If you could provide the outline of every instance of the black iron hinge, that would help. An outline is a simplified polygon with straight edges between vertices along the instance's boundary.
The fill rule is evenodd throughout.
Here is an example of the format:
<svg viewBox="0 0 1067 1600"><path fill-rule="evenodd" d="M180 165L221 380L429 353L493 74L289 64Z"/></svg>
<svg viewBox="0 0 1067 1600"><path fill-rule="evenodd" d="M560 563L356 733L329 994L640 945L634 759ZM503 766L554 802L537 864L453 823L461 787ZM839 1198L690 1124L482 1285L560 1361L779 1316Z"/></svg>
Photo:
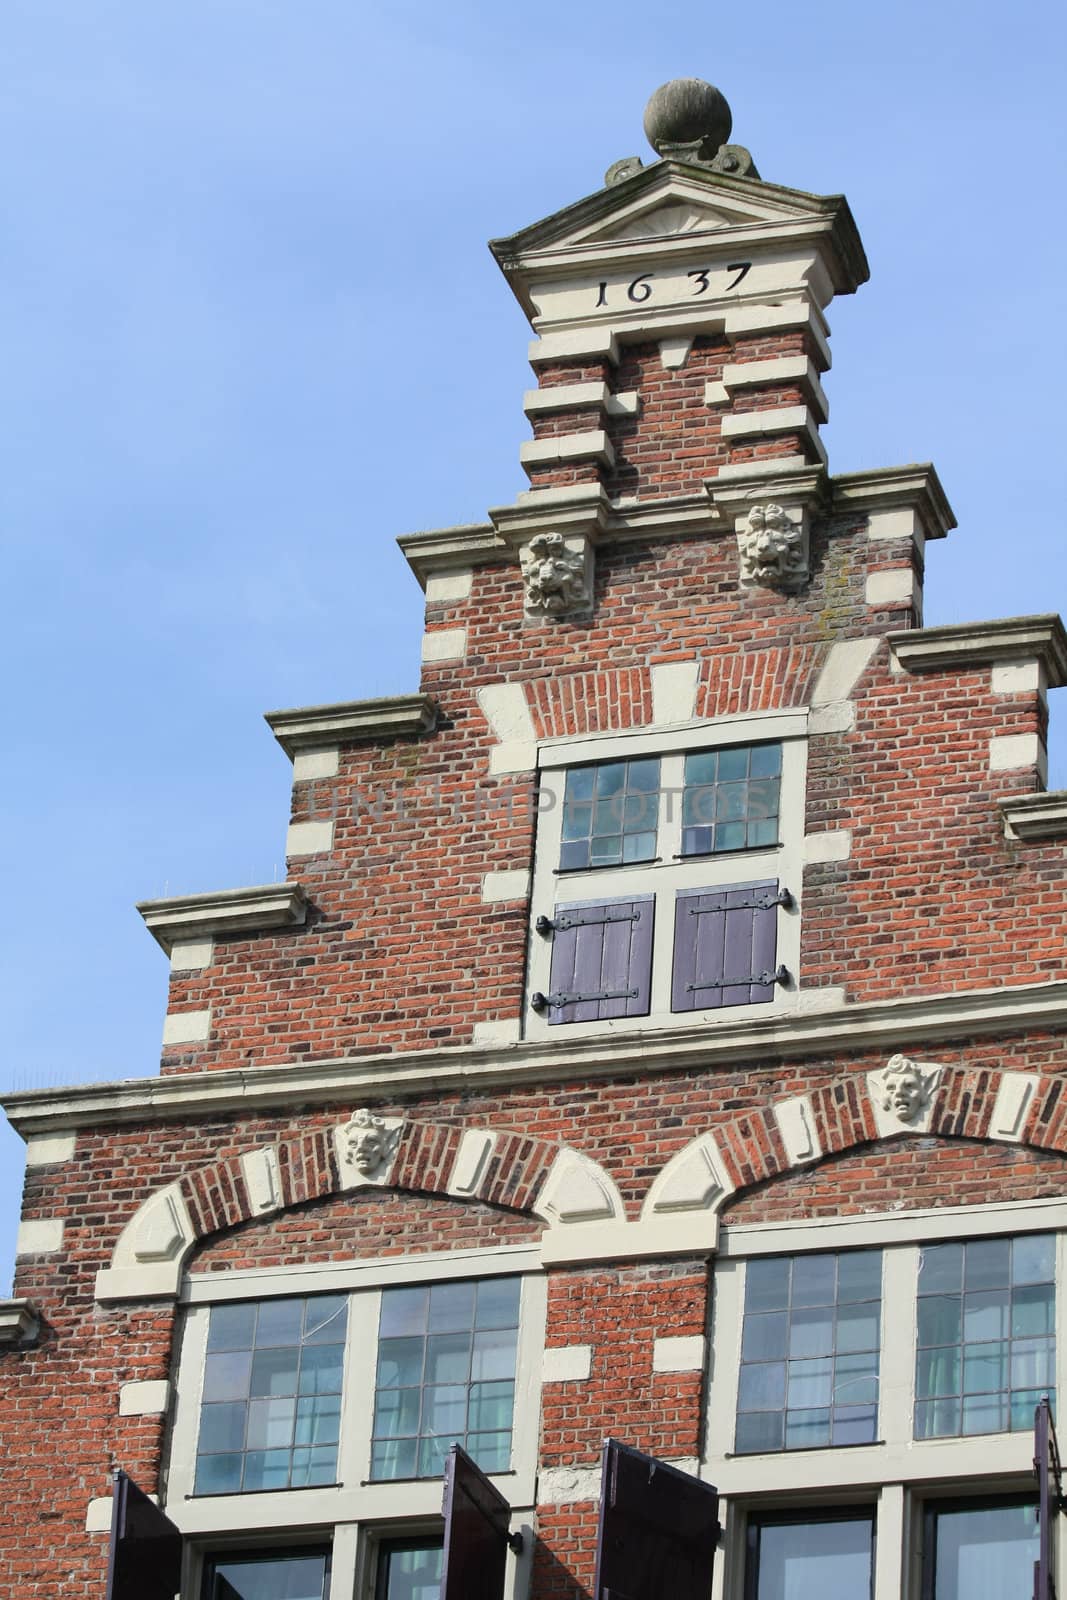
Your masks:
<svg viewBox="0 0 1067 1600"><path fill-rule="evenodd" d="M547 995L539 991L532 993L530 997L531 1007L538 1012L548 1009L555 1009L582 1002L603 1000L636 998L640 992L637 988L585 992L555 992Z"/></svg>
<svg viewBox="0 0 1067 1600"><path fill-rule="evenodd" d="M702 983L687 983L685 992L694 992L709 989L721 990L726 988L750 986L771 986L775 984L784 984L790 981L789 971L784 964L778 967L776 971L764 971L759 973Z"/></svg>

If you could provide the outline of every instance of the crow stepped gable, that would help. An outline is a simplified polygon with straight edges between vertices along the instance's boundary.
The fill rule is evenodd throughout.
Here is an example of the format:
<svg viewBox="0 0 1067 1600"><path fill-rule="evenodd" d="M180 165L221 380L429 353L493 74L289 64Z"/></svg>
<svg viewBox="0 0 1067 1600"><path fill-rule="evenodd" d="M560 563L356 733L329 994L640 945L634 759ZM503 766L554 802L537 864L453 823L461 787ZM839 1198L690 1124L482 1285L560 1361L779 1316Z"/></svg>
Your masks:
<svg viewBox="0 0 1067 1600"><path fill-rule="evenodd" d="M656 91L645 122L657 158L616 161L598 192L491 246L533 332L522 492L479 524L405 535L399 546L426 595L421 684L408 694L269 713L267 721L294 769L286 883L143 903L172 973L159 1077L9 1097L6 1112L28 1144L15 1296L0 1305L4 1495L0 1593L12 1600L278 1600L608 1600L767 1600L787 1594L891 1600L995 1600L1067 1589L1066 1560L1056 1550L1045 1399L1063 1391L1067 1274L1065 794L1045 792L1047 695L1067 674L1067 637L1054 614L923 628L926 551L955 525L934 468L916 463L835 475L823 447L832 299L862 286L868 266L848 204L762 178L717 89L684 79Z"/></svg>

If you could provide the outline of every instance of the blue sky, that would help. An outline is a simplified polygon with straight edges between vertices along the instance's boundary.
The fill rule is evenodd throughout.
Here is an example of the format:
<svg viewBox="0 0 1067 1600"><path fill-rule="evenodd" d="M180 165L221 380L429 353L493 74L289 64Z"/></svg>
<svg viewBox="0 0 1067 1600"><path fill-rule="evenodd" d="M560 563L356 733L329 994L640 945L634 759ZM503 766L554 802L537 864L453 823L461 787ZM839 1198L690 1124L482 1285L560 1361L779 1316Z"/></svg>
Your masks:
<svg viewBox="0 0 1067 1600"><path fill-rule="evenodd" d="M766 179L850 198L871 262L872 282L834 307L828 448L836 472L933 458L961 523L955 536L928 551L927 621L937 623L1058 609L1064 589L1063 502L1064 19L1059 5L899 1L892 9L828 0L733 9L623 0L611 5L396 2L375 8L345 0L7 0L0 44L0 141L5 152L0 229L0 515L8 605L2 639L6 747L3 1090L149 1075L157 1070L167 965L132 907L138 898L264 882L283 874L290 766L260 719L264 709L406 691L416 687L421 595L392 541L401 531L478 519L519 492L528 327L484 245L598 188L611 161L647 150L640 127L647 95L670 76L701 75L720 85ZM0 1120L0 1294L8 1291L21 1172L21 1141ZM1067 784L1067 747L1053 698L1052 784Z"/></svg>

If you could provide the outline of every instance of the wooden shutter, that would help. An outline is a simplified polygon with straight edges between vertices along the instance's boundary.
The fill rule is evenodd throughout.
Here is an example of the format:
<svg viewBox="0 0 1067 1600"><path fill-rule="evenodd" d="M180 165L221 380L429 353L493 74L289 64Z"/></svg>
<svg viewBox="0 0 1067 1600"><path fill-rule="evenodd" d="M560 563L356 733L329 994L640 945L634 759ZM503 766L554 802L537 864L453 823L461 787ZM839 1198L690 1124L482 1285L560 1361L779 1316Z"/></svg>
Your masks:
<svg viewBox="0 0 1067 1600"><path fill-rule="evenodd" d="M106 1595L108 1600L174 1600L181 1587L182 1538L178 1529L124 1471L116 1470L114 1477L110 1551Z"/></svg>
<svg viewBox="0 0 1067 1600"><path fill-rule="evenodd" d="M604 1444L601 1499L597 1540L594 1600L710 1600L714 1555L720 1531L718 1519L718 1491L712 1486L609 1438Z"/></svg>
<svg viewBox="0 0 1067 1600"><path fill-rule="evenodd" d="M765 880L713 890L680 892L676 899L672 987L672 1011L699 1010L771 1001L775 985L789 975L776 966L779 906L792 903L788 891L780 891L777 880Z"/></svg>
<svg viewBox="0 0 1067 1600"><path fill-rule="evenodd" d="M1035 1410L1034 1465L1038 1481L1038 1557L1034 1564L1034 1600L1056 1600L1055 1575L1055 1526L1058 1515L1064 1510L1059 1453L1049 1398L1045 1396Z"/></svg>
<svg viewBox="0 0 1067 1600"><path fill-rule="evenodd" d="M531 997L535 1008L544 1012L552 1024L646 1015L649 1011L654 909L654 896L631 899L558 905L552 919L539 922L538 930L553 941L549 995Z"/></svg>
<svg viewBox="0 0 1067 1600"><path fill-rule="evenodd" d="M446 1462L443 1513L445 1526L443 1564L440 1600L503 1600L507 1547L521 1549L521 1536L510 1534L510 1506L461 1446L452 1445Z"/></svg>

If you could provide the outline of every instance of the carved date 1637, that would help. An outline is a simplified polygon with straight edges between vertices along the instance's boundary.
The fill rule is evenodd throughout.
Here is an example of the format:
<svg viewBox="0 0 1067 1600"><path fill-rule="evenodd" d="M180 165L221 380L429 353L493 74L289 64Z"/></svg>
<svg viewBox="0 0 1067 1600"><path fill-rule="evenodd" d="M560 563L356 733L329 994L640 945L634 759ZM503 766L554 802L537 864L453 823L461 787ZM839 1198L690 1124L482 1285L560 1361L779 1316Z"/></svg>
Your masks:
<svg viewBox="0 0 1067 1600"><path fill-rule="evenodd" d="M655 273L647 273L635 277L625 288L626 297L631 303L640 304L652 299L654 291ZM688 271L686 275L693 284L692 294L699 297L711 289L710 268L701 268ZM722 286L721 292L728 292L739 285L751 269L752 262L736 262L727 265L724 271L737 275ZM608 306L609 280L600 280L598 287L598 297L595 303L596 308ZM623 285L612 285L613 291L622 292Z"/></svg>

